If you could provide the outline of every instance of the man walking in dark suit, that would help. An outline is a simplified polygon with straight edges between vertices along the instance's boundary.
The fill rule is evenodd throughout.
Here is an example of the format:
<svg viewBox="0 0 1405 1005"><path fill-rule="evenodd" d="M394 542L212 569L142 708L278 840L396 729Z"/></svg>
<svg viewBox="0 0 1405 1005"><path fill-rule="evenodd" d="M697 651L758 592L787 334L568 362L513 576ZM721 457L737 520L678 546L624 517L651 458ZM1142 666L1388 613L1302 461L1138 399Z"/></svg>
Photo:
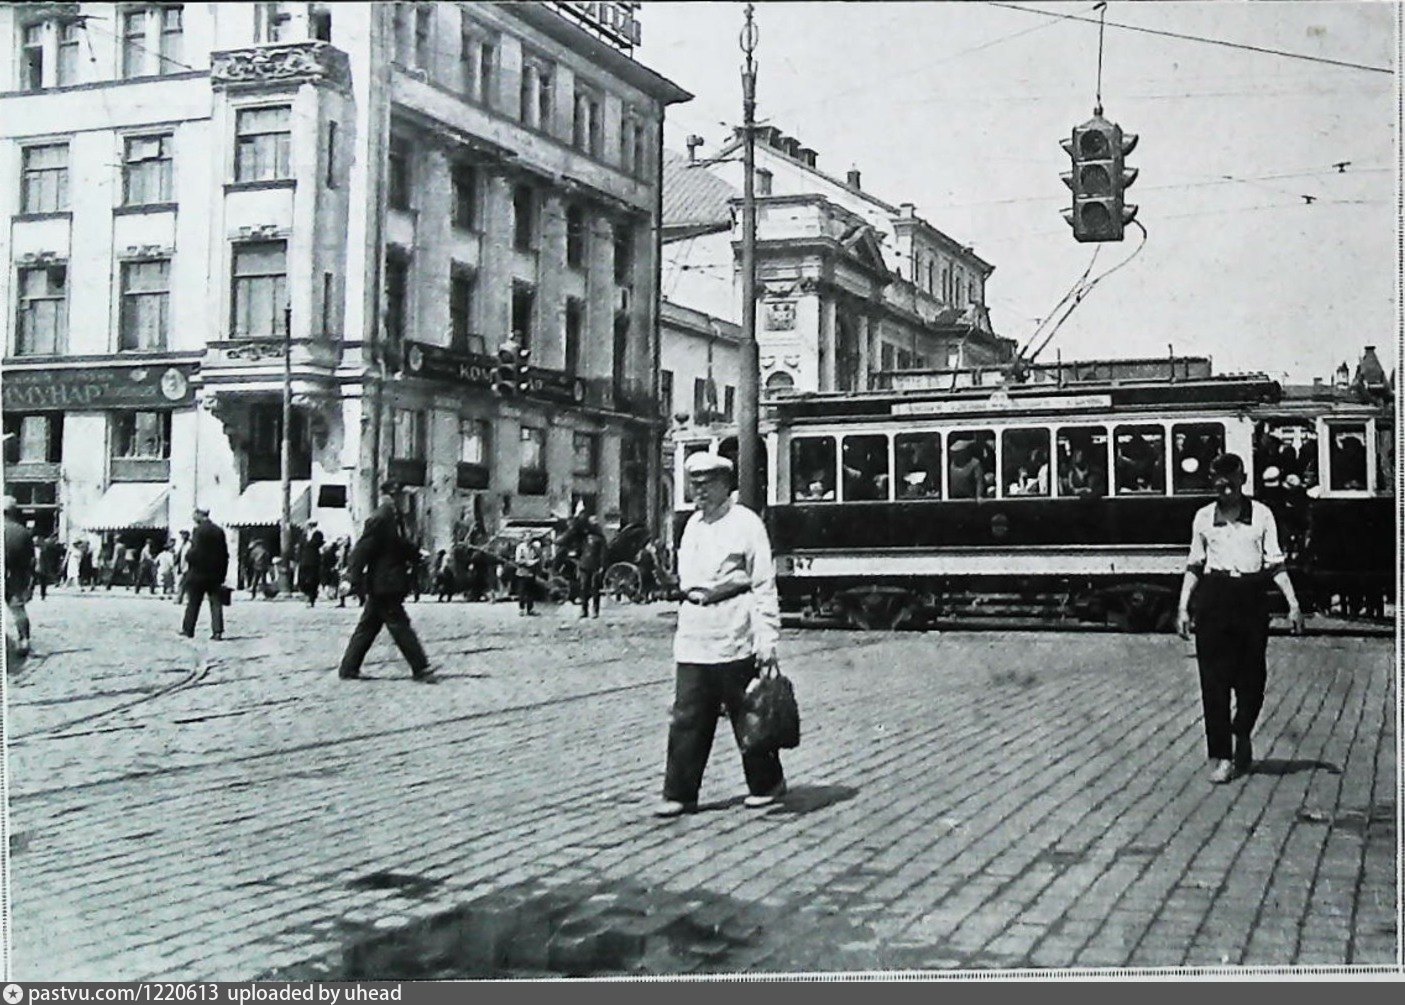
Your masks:
<svg viewBox="0 0 1405 1005"><path fill-rule="evenodd" d="M222 640L224 628L221 594L228 569L229 555L224 530L209 519L208 509L198 508L194 510L195 525L187 554L187 587L188 595L181 632L185 637L193 637L201 603L208 597L211 618L212 640Z"/></svg>
<svg viewBox="0 0 1405 1005"><path fill-rule="evenodd" d="M419 556L419 548L406 536L402 511L404 497L400 483L388 481L381 485L381 502L367 522L349 558L347 572L351 587L365 597L361 616L349 640L340 664L339 677L345 680L358 678L365 657L382 626L386 627L409 664L415 681L437 683L424 650L404 608L404 599L410 591Z"/></svg>

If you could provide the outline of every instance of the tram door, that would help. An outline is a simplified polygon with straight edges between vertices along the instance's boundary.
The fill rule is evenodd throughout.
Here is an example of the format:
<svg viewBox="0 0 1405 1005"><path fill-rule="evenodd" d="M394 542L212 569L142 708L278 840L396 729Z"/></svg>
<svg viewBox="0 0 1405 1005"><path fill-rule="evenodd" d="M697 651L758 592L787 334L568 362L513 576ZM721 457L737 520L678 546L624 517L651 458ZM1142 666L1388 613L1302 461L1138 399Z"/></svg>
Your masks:
<svg viewBox="0 0 1405 1005"><path fill-rule="evenodd" d="M769 472L767 443L763 437L758 436L755 460L757 495L763 510L769 497L768 470ZM718 454L732 461L734 466L738 464L739 444L737 436L728 436L720 441L717 450Z"/></svg>

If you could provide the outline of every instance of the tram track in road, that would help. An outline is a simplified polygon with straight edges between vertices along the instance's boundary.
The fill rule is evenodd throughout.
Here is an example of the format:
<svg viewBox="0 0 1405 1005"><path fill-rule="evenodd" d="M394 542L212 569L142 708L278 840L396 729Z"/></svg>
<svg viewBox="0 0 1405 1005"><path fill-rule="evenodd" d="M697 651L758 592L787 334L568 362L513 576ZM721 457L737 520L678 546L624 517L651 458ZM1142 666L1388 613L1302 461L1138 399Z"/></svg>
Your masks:
<svg viewBox="0 0 1405 1005"><path fill-rule="evenodd" d="M9 794L12 803L21 803L56 795L95 790L136 781L190 774L200 771L257 763L283 756L338 748L346 745L378 740L435 729L459 723L475 722L568 705L672 684L675 675L669 672L638 681L493 708L481 709L388 728L371 730L236 756L124 773L106 778ZM886 633L863 639L856 638L846 652L866 650L894 641L896 636ZM786 653L787 661L799 662L822 653L834 653L833 644L824 644ZM122 707L129 708L199 683L189 678ZM629 653L578 666L578 670L591 671L631 658ZM27 739L40 739L62 727L51 727L10 739L13 745ZM122 709L114 708L70 721L65 727L115 713ZM555 648L560 640L542 640L538 645Z"/></svg>

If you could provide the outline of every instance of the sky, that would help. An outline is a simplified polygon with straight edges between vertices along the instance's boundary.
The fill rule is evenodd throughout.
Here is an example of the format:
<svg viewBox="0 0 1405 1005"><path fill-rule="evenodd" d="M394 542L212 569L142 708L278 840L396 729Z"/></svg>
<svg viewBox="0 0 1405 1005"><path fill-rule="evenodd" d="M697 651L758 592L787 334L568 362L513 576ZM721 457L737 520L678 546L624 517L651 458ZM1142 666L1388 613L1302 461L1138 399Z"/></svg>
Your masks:
<svg viewBox="0 0 1405 1005"><path fill-rule="evenodd" d="M757 3L757 117L819 151L818 167L840 178L853 166L862 170L864 188L891 203L914 202L920 215L995 266L986 297L997 332L1025 344L1089 267L1091 280L1126 262L1094 287L1061 326L1040 359L1128 356L1210 355L1219 373L1254 371L1301 383L1357 361L1364 345L1374 344L1388 371L1395 368L1400 339L1397 315L1397 33L1395 4L1387 2L1110 2L1105 9L1101 87L1104 115L1141 139L1127 162L1141 173L1128 192L1148 239L1131 227L1123 243L1078 244L1060 213L1072 201L1059 176L1070 164L1058 142L1093 114L1098 88L1099 17L1093 3L827 3ZM638 60L696 95L667 112L665 145L683 153L687 134L703 135L710 153L741 120L740 48L743 3L644 3ZM1116 24L1196 36L1241 47L1133 31ZM1315 57L1316 61L1245 49L1242 45Z"/></svg>

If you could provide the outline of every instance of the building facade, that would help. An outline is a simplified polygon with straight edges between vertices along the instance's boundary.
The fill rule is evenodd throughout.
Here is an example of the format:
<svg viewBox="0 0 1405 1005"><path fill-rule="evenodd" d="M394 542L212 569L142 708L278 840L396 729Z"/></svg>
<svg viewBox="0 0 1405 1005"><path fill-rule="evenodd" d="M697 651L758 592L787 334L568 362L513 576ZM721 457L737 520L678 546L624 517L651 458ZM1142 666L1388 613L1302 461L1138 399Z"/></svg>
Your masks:
<svg viewBox="0 0 1405 1005"><path fill-rule="evenodd" d="M295 522L314 517L331 537L355 532L387 475L410 485L421 545L440 548L477 521L490 532L510 520L546 520L589 509L610 523L647 521L658 476L658 229L663 111L689 95L635 61L635 4L447 3L43 4L0 6L0 109L0 162L13 223L1 238L7 484L43 531L164 533L201 504L242 537L275 539L281 508L282 395L286 381L293 403L289 433ZM529 353L507 395L493 392L497 348L510 338Z"/></svg>
<svg viewBox="0 0 1405 1005"><path fill-rule="evenodd" d="M757 128L754 188L757 199L758 344L763 392L861 390L881 384L889 373L915 369L997 366L1013 359L1014 343L995 334L985 303L985 287L994 268L973 251L917 215L914 204L893 205L864 190L856 169L842 181L818 169L816 152L770 125ZM666 154L663 282L669 301L734 321L739 319L742 170L739 136L704 158Z"/></svg>

